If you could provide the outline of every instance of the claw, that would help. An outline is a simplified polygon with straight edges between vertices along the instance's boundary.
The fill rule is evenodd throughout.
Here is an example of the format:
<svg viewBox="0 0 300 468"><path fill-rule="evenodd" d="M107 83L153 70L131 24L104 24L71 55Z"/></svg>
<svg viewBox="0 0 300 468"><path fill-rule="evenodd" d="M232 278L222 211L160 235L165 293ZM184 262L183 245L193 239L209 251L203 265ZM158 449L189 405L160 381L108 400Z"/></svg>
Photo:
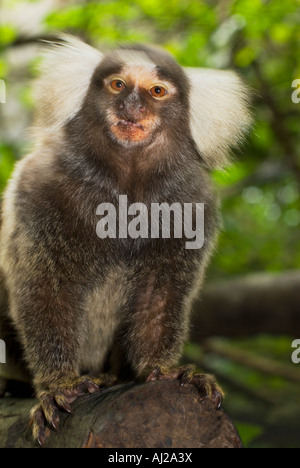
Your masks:
<svg viewBox="0 0 300 468"><path fill-rule="evenodd" d="M42 410L40 406L38 405L31 410L31 418L29 424L31 427L32 425L32 430L33 438L38 441L38 442L40 446L44 446L46 439L50 433L50 431L46 426L46 419Z"/></svg>
<svg viewBox="0 0 300 468"><path fill-rule="evenodd" d="M210 375L206 374L196 374L196 367L192 365L182 368L176 369L164 374L161 371L160 367L155 367L146 380L146 382L151 382L159 380L180 380L180 388L188 384L194 385L197 389L199 393L201 402L207 399L209 399L214 403L215 409L220 409L224 395L224 393L221 388L217 383L214 377Z"/></svg>
<svg viewBox="0 0 300 468"><path fill-rule="evenodd" d="M88 392L89 393L91 394L101 390L100 389L99 386L90 380L89 379L85 379L78 387L78 391L80 395L82 395Z"/></svg>
<svg viewBox="0 0 300 468"><path fill-rule="evenodd" d="M37 440L40 446L43 447L45 445L46 439L48 436L50 432L49 429L40 429L37 438Z"/></svg>
<svg viewBox="0 0 300 468"><path fill-rule="evenodd" d="M220 392L216 391L215 395L211 398L212 402L213 400L215 404L215 409L220 409L220 408L222 404L223 399L223 395Z"/></svg>
<svg viewBox="0 0 300 468"><path fill-rule="evenodd" d="M196 367L191 365L192 366L188 366L181 371L180 373L180 370L177 378L180 380L181 387L187 384L190 384L193 380L194 374L195 376Z"/></svg>
<svg viewBox="0 0 300 468"><path fill-rule="evenodd" d="M57 394L55 397L55 401L58 407L66 412L70 414L72 414L72 410L69 403L71 403L73 402L68 400L70 399L66 396L62 394Z"/></svg>
<svg viewBox="0 0 300 468"><path fill-rule="evenodd" d="M90 394L92 394L98 391L100 391L100 389L98 385L91 381L88 381L88 385L87 388Z"/></svg>
<svg viewBox="0 0 300 468"><path fill-rule="evenodd" d="M71 415L72 411L70 404L74 402L78 397L88 393L91 394L101 390L96 384L86 377L82 377L69 383L59 385L46 391L41 391L36 394L40 403L31 410L30 416L31 416L30 422L34 439L42 446L44 446L46 439L51 433L50 428L57 431L59 426L60 420L59 414L61 409Z"/></svg>
<svg viewBox="0 0 300 468"><path fill-rule="evenodd" d="M148 377L147 376L146 382L152 382L160 379L160 375L161 377L162 375L160 367L156 366Z"/></svg>

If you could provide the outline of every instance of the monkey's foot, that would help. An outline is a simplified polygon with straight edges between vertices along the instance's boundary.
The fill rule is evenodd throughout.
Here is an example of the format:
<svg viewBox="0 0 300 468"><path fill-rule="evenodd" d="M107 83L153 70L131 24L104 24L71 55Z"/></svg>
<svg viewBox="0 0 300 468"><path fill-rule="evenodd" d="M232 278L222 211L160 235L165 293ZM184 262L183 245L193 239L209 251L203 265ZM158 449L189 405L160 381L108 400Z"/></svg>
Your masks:
<svg viewBox="0 0 300 468"><path fill-rule="evenodd" d="M97 376L98 377L91 376L92 381L97 385L102 388L105 387L110 387L118 383L118 377L114 375L104 373Z"/></svg>
<svg viewBox="0 0 300 468"><path fill-rule="evenodd" d="M34 407L30 413L30 422L34 439L38 441L41 446L43 446L52 429L57 430L59 425L60 419L59 414L61 410L71 414L72 412L70 405L72 403L80 396L98 391L100 391L98 385L88 378L84 376L75 379L54 385L52 383L46 390L42 389L37 392L37 397L39 400L39 404Z"/></svg>
<svg viewBox="0 0 300 468"><path fill-rule="evenodd" d="M191 384L196 387L200 395L200 401L203 401L207 399L211 400L213 402L216 409L220 408L225 394L212 375L196 373L196 367L192 365L168 371L170 372L163 373L159 367L155 367L151 373L146 380L147 382L151 382L159 380L179 380L181 385Z"/></svg>

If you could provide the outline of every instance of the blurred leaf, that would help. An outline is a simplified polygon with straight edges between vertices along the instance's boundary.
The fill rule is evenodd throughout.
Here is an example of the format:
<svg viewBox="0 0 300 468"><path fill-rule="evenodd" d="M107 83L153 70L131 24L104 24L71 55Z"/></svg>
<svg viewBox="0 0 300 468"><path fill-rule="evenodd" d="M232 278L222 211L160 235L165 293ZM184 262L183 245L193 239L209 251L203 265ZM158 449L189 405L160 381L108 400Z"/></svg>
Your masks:
<svg viewBox="0 0 300 468"><path fill-rule="evenodd" d="M240 436L243 443L244 448L248 448L252 442L254 442L258 437L262 435L264 431L263 427L254 424L239 422L235 422Z"/></svg>
<svg viewBox="0 0 300 468"><path fill-rule="evenodd" d="M276 42L285 44L286 43L291 39L294 33L294 31L290 24L286 24L283 23L279 24L274 24L270 30L270 38Z"/></svg>
<svg viewBox="0 0 300 468"><path fill-rule="evenodd" d="M12 173L15 162L15 156L12 149L9 146L0 144L0 193L2 192L6 185L7 181L11 174Z"/></svg>
<svg viewBox="0 0 300 468"><path fill-rule="evenodd" d="M0 25L0 49L4 46L12 42L16 39L17 35L17 32L13 26L7 25Z"/></svg>
<svg viewBox="0 0 300 468"><path fill-rule="evenodd" d="M250 47L244 47L243 49L239 50L235 56L235 62L237 66L243 68L243 67L247 67L254 61L256 57L256 53L254 49Z"/></svg>

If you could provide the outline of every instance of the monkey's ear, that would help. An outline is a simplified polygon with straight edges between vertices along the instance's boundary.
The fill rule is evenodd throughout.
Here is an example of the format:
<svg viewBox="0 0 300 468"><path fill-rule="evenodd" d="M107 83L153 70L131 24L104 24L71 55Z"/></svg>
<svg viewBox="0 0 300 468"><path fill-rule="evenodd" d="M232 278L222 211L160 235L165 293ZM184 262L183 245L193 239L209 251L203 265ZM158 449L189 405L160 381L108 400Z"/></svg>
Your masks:
<svg viewBox="0 0 300 468"><path fill-rule="evenodd" d="M103 54L97 50L83 42L79 39L69 35L60 34L58 41L43 41L47 44L41 66L41 70L40 77L35 81L34 88L34 98L37 104L35 125L39 128L56 129L61 127L75 116L80 109L90 84L91 79L95 69L102 60Z"/></svg>
<svg viewBox="0 0 300 468"><path fill-rule="evenodd" d="M190 102L191 122L191 127L192 135L200 153L204 160L210 168L223 168L229 164L231 150L243 142L244 136L250 128L252 120L250 111L249 110L250 92L236 73L232 72L207 69L202 69L184 68L191 84Z"/></svg>

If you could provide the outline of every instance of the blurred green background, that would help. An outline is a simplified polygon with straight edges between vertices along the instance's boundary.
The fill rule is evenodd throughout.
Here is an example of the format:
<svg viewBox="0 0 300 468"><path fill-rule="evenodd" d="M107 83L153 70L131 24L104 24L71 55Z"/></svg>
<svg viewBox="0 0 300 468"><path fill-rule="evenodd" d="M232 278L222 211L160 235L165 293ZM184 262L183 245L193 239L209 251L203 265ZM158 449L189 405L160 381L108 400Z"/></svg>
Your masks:
<svg viewBox="0 0 300 468"><path fill-rule="evenodd" d="M299 131L300 104L292 102L293 81L300 78L300 0L167 0L141 0L130 2L124 0L92 1L43 0L35 1L1 0L0 25L0 78L6 82L7 102L0 105L1 118L0 137L0 190L3 191L14 164L31 146L25 130L31 122L32 108L30 81L37 73L39 62L36 40L42 36L62 31L74 33L96 46L104 47L126 42L142 42L161 45L171 51L182 65L236 70L254 90L253 108L255 123L251 136L232 167L225 172L215 172L213 177L222 199L224 224L218 249L208 274L208 282L259 272L282 273L286 271L300 269L300 144ZM245 447L300 447L300 417L299 367L291 363L291 343L294 338L300 338L300 332L291 327L291 336L270 336L259 330L256 335L241 339L213 338L223 349L232 348L232 353L205 352L205 347L190 343L186 350L186 359L191 360L215 373L223 384L229 395L225 407L239 428ZM268 376L256 363L261 357L279 365ZM235 354L243 357L243 352L251 354L253 362L236 358ZM286 375L282 368L290 369L291 377Z"/></svg>

